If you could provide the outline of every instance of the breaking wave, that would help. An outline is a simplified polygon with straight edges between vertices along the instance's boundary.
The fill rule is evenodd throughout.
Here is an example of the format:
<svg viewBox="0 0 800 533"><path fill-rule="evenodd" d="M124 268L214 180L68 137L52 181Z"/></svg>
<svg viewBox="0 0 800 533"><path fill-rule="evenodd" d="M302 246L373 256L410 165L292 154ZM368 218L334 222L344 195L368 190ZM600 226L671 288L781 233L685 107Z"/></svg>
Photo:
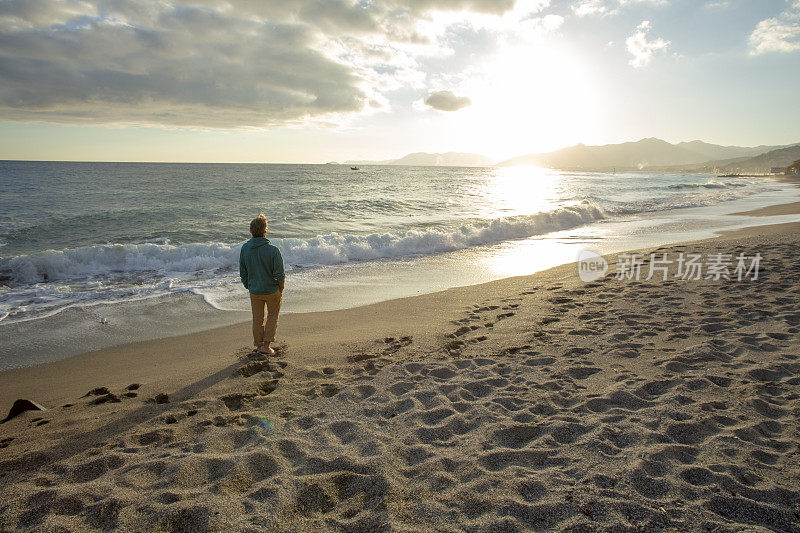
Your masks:
<svg viewBox="0 0 800 533"><path fill-rule="evenodd" d="M456 227L416 229L398 233L377 233L366 235L331 234L304 239L290 238L273 240L281 249L287 268L321 266L371 260L433 254L521 239L591 223L605 217L603 210L587 202L577 205L534 214L478 221ZM144 276L150 278L198 276L205 277L237 269L240 244L208 242L189 244L152 243L95 245L63 250L49 250L11 258L0 264L0 280L11 285L24 285L56 281L101 278L115 278L122 280Z"/></svg>
<svg viewBox="0 0 800 533"><path fill-rule="evenodd" d="M747 187L747 183L731 181L727 182L721 182L713 179L703 183L682 183L669 185L667 188L671 190L682 190L705 189L725 189L739 187Z"/></svg>

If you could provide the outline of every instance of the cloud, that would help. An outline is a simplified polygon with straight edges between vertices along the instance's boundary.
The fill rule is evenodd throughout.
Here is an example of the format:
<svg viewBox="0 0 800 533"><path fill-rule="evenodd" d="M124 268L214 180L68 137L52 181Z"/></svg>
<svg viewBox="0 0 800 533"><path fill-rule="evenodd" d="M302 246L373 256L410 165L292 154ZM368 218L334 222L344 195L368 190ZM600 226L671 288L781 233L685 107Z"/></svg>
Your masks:
<svg viewBox="0 0 800 533"><path fill-rule="evenodd" d="M792 52L800 50L800 0L795 0L789 8L776 17L760 21L750 36L749 41L751 48L750 55L758 55L771 52Z"/></svg>
<svg viewBox="0 0 800 533"><path fill-rule="evenodd" d="M665 6L669 4L671 0L619 0L619 4L622 6L626 5L643 4L647 4L655 6Z"/></svg>
<svg viewBox="0 0 800 533"><path fill-rule="evenodd" d="M634 57L630 60L630 64L635 68L643 67L650 63L654 54L655 53L666 50L670 43L661 38L649 41L647 39L647 34L650 29L650 21L643 21L636 29L633 35L626 39L626 44L628 52Z"/></svg>
<svg viewBox="0 0 800 533"><path fill-rule="evenodd" d="M431 93L425 101L425 104L435 109L442 111L457 111L472 104L470 98L456 95L450 91L439 91Z"/></svg>
<svg viewBox="0 0 800 533"><path fill-rule="evenodd" d="M127 0L96 4L73 15L64 15L63 6L70 3L57 0L35 0L39 8L32 11L25 0L18 7L5 2L0 17L0 118L8 120L36 120L67 123L127 123L219 127L260 126L334 113L358 111L364 106L366 95L355 72L332 60L316 47L317 33L305 26L270 22L246 16L236 12Z"/></svg>
<svg viewBox="0 0 800 533"><path fill-rule="evenodd" d="M604 0L585 0L572 5L572 9L575 14L580 17L595 15L602 15L607 14L613 11L610 7L609 3Z"/></svg>
<svg viewBox="0 0 800 533"><path fill-rule="evenodd" d="M70 20L80 17L97 16L97 8L89 1L77 1L73 2L44 0L4 0L0 5L0 24L22 27L47 26L63 24Z"/></svg>
<svg viewBox="0 0 800 533"><path fill-rule="evenodd" d="M640 5L644 4L654 6L664 6L669 4L669 0L582 0L570 6L574 13L580 17L613 15L619 13L620 8L631 5Z"/></svg>
<svg viewBox="0 0 800 533"><path fill-rule="evenodd" d="M167 3L144 0L1 0L0 5L0 120L108 124L144 124L199 127L257 127L331 119L388 108L388 93L403 88L421 89L429 79L420 62L424 58L452 54L443 37L447 25L429 29L437 14L451 14L448 25L480 20L493 31L504 31L514 21L535 21L534 14L550 3L546 0L387 0L380 2L345 0L176 0ZM560 25L558 19L542 20L546 30Z"/></svg>
<svg viewBox="0 0 800 533"><path fill-rule="evenodd" d="M563 24L565 20L563 16L552 14L545 16L541 18L541 27L546 31L555 31L559 29Z"/></svg>
<svg viewBox="0 0 800 533"><path fill-rule="evenodd" d="M397 2L401 5L408 5L414 12L422 12L434 10L449 11L471 11L479 13L485 13L497 15L502 14L512 9L515 4L515 0L407 0L404 2Z"/></svg>

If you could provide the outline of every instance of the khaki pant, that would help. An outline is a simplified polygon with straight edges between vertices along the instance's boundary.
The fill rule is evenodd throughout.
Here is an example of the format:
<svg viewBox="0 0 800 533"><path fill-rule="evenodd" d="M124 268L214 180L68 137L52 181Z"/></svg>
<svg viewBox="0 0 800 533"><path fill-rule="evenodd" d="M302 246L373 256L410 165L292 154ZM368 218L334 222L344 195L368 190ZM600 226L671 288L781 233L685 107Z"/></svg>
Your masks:
<svg viewBox="0 0 800 533"><path fill-rule="evenodd" d="M277 323L281 305L282 295L281 290L274 293L265 295L250 294L251 305L253 318L253 329L254 345L258 347L265 342L274 342ZM265 320L265 304L267 312L266 323Z"/></svg>

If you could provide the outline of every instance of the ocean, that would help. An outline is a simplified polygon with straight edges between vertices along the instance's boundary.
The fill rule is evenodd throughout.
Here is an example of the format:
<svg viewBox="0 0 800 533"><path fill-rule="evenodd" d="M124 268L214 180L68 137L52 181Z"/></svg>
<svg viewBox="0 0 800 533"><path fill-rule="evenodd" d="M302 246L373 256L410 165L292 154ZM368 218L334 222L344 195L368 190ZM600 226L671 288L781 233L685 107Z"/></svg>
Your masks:
<svg viewBox="0 0 800 533"><path fill-rule="evenodd" d="M121 342L197 330L244 319L249 303L238 278L238 249L248 237L249 221L262 210L269 220L268 238L282 250L287 272L286 312L329 310L528 273L573 260L582 247L602 252L712 236L715 230L776 221L724 216L730 212L798 199L798 189L770 178L727 178L701 174L572 172L529 168L467 168L368 166L356 171L341 165L80 163L0 161L0 342L0 369L42 362ZM153 316L160 328L149 327L135 314L170 305L185 305L188 300L203 319L195 323L182 312L173 324ZM40 325L68 330L72 348L47 341Z"/></svg>

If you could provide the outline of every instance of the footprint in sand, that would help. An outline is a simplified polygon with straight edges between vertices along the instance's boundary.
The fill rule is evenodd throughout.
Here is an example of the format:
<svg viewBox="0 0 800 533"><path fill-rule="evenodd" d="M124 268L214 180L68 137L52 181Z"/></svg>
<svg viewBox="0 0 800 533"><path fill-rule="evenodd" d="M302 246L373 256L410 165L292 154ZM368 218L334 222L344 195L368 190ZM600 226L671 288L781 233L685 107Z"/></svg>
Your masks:
<svg viewBox="0 0 800 533"><path fill-rule="evenodd" d="M330 383L322 383L321 386L321 395L324 397L331 397L338 393L340 389L338 385Z"/></svg>
<svg viewBox="0 0 800 533"><path fill-rule="evenodd" d="M257 386L257 394L264 396L268 395L272 393L277 389L279 382L276 378L272 380L268 380L263 382Z"/></svg>
<svg viewBox="0 0 800 533"><path fill-rule="evenodd" d="M461 354L461 349L465 346L466 342L459 340L453 340L445 345L445 349L450 356L457 356Z"/></svg>
<svg viewBox="0 0 800 533"><path fill-rule="evenodd" d="M118 403L121 401L119 397L112 393L108 393L97 397L90 401L90 405L98 405L106 403Z"/></svg>
<svg viewBox="0 0 800 533"><path fill-rule="evenodd" d="M228 409L232 411L240 409L245 403L255 397L255 394L250 394L234 393L232 394L226 395L219 398L225 405Z"/></svg>
<svg viewBox="0 0 800 533"><path fill-rule="evenodd" d="M404 336L396 340L394 337L388 337L383 340L384 344L388 345L382 352L383 355L391 355L395 353L400 350L400 349L409 345L412 343L412 336Z"/></svg>

